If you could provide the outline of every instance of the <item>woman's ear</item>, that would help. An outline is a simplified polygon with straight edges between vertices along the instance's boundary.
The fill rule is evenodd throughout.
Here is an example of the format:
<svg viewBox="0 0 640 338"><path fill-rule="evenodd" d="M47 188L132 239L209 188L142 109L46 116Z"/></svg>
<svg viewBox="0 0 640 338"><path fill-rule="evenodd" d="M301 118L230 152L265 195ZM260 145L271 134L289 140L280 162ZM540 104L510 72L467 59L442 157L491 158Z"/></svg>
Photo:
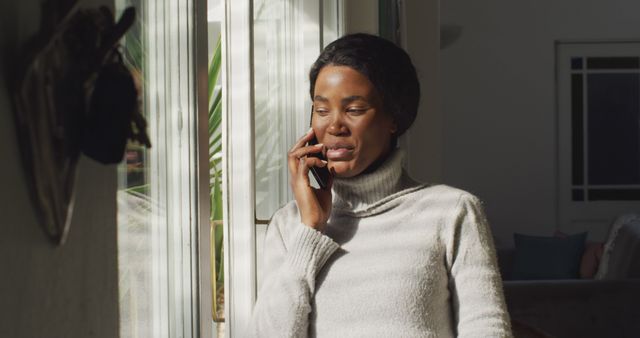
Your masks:
<svg viewBox="0 0 640 338"><path fill-rule="evenodd" d="M390 131L391 134L395 134L396 133L398 129L397 124L395 121L392 121Z"/></svg>

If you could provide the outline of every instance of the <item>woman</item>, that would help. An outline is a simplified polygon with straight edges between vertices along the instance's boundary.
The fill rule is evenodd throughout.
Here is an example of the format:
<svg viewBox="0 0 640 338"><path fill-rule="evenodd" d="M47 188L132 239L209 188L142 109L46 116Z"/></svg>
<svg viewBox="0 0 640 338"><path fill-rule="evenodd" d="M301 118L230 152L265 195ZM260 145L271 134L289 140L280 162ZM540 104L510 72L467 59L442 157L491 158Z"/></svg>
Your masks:
<svg viewBox="0 0 640 338"><path fill-rule="evenodd" d="M266 233L262 284L249 328L252 337L511 337L509 317L506 309L493 241L480 201L470 193L446 185L420 184L409 177L402 167L403 152L395 147L397 138L409 128L416 116L419 98L419 85L415 70L407 54L390 42L372 35L356 34L340 38L325 48L310 71L310 92L313 102L312 127L291 149L288 157L291 185L295 199L275 213ZM329 168L333 176L326 189L315 189L310 184L308 173L312 166ZM315 146L306 145L315 136L320 143ZM327 161L309 155L323 153Z"/></svg>

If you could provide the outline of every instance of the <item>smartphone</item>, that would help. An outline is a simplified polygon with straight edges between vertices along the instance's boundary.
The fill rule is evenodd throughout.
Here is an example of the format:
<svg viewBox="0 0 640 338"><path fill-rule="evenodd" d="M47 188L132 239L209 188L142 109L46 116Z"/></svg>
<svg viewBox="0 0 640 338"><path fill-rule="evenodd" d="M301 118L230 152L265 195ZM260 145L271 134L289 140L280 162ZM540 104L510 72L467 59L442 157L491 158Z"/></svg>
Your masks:
<svg viewBox="0 0 640 338"><path fill-rule="evenodd" d="M313 166L310 170L316 181L321 189L325 189L327 187L330 176L331 175L327 166L323 167L319 167ZM308 155L308 156L320 158L322 160L327 160L325 156L324 156L322 152L314 153ZM318 143L316 136L314 135L313 139L307 143L308 147L314 145ZM311 113L313 114L313 107L312 105Z"/></svg>

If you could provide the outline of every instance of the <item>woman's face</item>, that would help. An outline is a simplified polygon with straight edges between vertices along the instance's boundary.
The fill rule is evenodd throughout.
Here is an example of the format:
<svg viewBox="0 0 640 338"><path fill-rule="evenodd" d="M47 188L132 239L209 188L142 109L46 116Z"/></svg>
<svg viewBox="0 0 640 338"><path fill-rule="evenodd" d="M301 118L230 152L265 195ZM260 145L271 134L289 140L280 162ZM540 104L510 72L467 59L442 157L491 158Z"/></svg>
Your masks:
<svg viewBox="0 0 640 338"><path fill-rule="evenodd" d="M312 118L312 126L319 142L325 145L328 167L334 170L336 177L353 177L363 172L375 161L387 155L390 150L390 141L393 133L397 129L392 117L383 112L381 98L374 86L365 75L347 66L337 66L327 65L321 69L316 80L313 99L314 111Z"/></svg>

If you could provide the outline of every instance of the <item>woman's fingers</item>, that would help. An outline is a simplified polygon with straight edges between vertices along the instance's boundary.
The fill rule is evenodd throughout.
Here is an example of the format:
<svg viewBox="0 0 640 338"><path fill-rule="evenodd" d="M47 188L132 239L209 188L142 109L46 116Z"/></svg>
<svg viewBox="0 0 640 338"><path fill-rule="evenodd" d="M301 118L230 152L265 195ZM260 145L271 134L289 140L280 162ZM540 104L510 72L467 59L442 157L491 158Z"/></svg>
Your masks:
<svg viewBox="0 0 640 338"><path fill-rule="evenodd" d="M305 157L300 159L298 163L297 175L302 177L308 185L308 174L311 167L325 167L328 162L315 157Z"/></svg>
<svg viewBox="0 0 640 338"><path fill-rule="evenodd" d="M287 160L291 179L290 183L299 208L302 222L314 228L320 229L326 222L331 209L331 190L322 191L312 188L308 174L311 167L326 167L328 163L317 156L310 156L310 155L322 152L324 147L322 144L308 146L307 143L313 139L314 133L311 128L307 133L300 138L289 151Z"/></svg>
<svg viewBox="0 0 640 338"><path fill-rule="evenodd" d="M308 142L312 139L313 134L313 130L314 129L310 128L305 135L298 139L291 149L288 152L288 162L289 170L292 175L294 174L297 167L298 160L301 156L294 152L298 149L302 147Z"/></svg>
<svg viewBox="0 0 640 338"><path fill-rule="evenodd" d="M324 145L320 143L315 145L301 147L294 150L289 153L289 154L294 156L296 158L301 158L310 154L322 152Z"/></svg>
<svg viewBox="0 0 640 338"><path fill-rule="evenodd" d="M295 174L296 169L298 165L299 159L303 158L309 154L322 152L323 146L322 144L316 144L318 145L300 147L290 150L288 154L288 161L289 169L292 174Z"/></svg>
<svg viewBox="0 0 640 338"><path fill-rule="evenodd" d="M312 128L310 128L302 137L298 139L294 145L290 150L290 152L295 150L303 146L312 139L314 134Z"/></svg>

